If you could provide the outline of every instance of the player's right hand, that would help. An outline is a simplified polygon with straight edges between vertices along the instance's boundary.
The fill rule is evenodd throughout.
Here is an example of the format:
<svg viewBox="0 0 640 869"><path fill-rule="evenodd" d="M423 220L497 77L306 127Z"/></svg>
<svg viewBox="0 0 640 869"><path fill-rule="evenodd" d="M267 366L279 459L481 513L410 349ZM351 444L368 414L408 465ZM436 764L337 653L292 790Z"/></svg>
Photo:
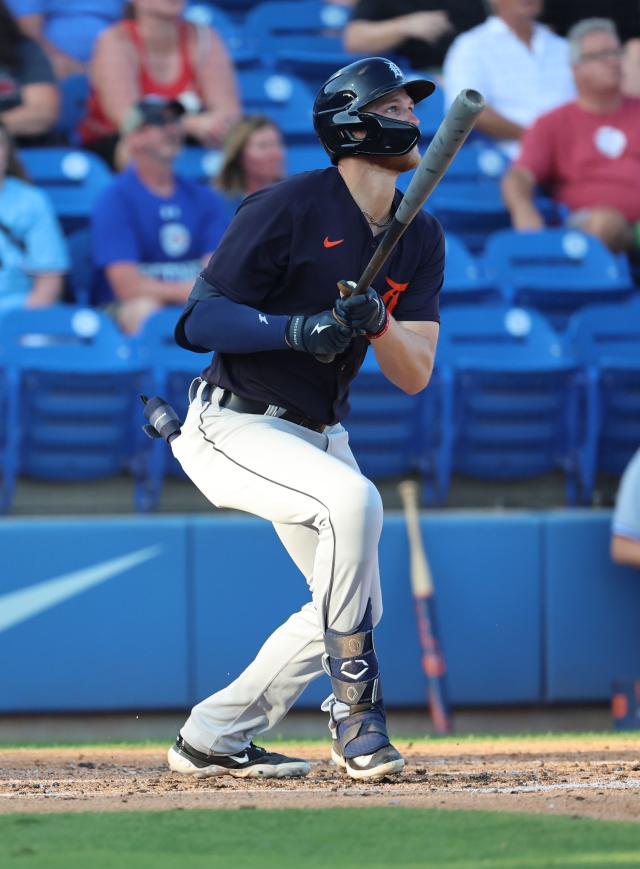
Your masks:
<svg viewBox="0 0 640 869"><path fill-rule="evenodd" d="M336 320L332 312L327 310L314 315L292 315L289 319L285 332L286 341L292 349L304 352L320 357L332 357L346 350L352 339L353 333L351 329Z"/></svg>

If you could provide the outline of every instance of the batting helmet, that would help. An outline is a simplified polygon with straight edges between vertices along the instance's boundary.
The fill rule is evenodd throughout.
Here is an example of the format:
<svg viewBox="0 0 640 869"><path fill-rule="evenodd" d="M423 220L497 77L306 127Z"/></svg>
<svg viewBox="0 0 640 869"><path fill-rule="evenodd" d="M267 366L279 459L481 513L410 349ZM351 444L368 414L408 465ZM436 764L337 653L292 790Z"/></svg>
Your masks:
<svg viewBox="0 0 640 869"><path fill-rule="evenodd" d="M313 113L314 129L333 163L337 163L340 157L352 155L372 155L393 156L408 153L419 140L419 128L414 124L361 110L371 102L402 87L416 104L431 94L435 89L434 83L424 79L407 79L398 66L390 60L380 57L373 57L356 61L333 74L321 88L314 103ZM353 135L354 131L365 129L365 136L361 139Z"/></svg>

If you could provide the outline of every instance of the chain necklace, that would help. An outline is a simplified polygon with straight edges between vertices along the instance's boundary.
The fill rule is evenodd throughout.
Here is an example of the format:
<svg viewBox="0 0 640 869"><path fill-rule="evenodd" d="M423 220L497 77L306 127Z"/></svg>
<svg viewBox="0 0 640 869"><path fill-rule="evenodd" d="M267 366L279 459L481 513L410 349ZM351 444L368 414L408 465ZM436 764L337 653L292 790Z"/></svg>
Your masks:
<svg viewBox="0 0 640 869"><path fill-rule="evenodd" d="M382 229L386 228L391 222L393 218L390 212L386 219L382 221L378 221L375 219L367 212L363 209L361 209L362 212L369 224Z"/></svg>

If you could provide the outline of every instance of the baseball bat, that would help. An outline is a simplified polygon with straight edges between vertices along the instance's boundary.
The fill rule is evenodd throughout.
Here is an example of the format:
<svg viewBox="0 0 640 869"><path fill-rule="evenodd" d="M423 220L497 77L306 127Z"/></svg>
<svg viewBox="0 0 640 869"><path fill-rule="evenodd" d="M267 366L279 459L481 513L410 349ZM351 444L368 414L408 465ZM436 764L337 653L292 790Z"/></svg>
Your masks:
<svg viewBox="0 0 640 869"><path fill-rule="evenodd" d="M410 550L410 572L418 632L422 655L422 664L427 682L429 707L435 733L446 734L452 732L452 721L446 687L446 666L438 635L433 582L420 529L419 512L418 483L407 479L397 486L403 505Z"/></svg>
<svg viewBox="0 0 640 869"><path fill-rule="evenodd" d="M484 107L484 98L477 90L464 89L457 96L444 117L419 163L390 224L361 276L353 288L345 281L338 281L338 287L342 296L362 293L366 291L378 274L384 263L413 219L420 210L439 182L474 126L478 116ZM332 362L336 354L328 354L315 357L319 360L326 363Z"/></svg>

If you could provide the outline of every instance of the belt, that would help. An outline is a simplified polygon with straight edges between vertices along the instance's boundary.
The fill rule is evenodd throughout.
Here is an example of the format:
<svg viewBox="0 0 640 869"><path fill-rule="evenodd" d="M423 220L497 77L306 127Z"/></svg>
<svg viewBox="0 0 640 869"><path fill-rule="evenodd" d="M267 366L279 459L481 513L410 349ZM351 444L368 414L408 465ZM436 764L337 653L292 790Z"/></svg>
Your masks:
<svg viewBox="0 0 640 869"><path fill-rule="evenodd" d="M219 406L232 411L240 413L273 416L317 432L323 432L327 426L318 422L290 411L284 408L258 401L244 398L230 391L224 389L218 400ZM202 401L210 401L213 390L217 388L214 384L207 383L200 391Z"/></svg>

